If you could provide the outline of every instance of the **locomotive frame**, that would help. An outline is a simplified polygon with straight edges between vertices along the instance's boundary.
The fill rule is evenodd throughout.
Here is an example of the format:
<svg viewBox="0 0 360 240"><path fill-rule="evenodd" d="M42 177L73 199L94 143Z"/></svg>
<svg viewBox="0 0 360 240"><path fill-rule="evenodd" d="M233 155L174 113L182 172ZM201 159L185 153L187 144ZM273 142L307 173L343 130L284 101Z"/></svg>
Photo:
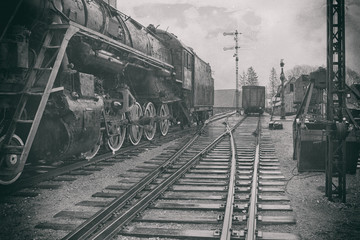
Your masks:
<svg viewBox="0 0 360 240"><path fill-rule="evenodd" d="M175 35L155 28L151 25L146 28L131 18L111 7L101 0L89 1L77 1L77 9L73 1L39 0L34 2L24 1L44 19L40 25L36 22L31 34L26 24L13 23L10 18L7 33L1 35L0 44L0 112L4 115L0 128L0 184L10 184L17 180L22 172L28 158L61 159L77 155L90 160L95 156L102 145L107 145L108 149L114 153L120 149L126 138L135 146L144 138L152 141L158 128L161 135L166 135L171 124L189 125L194 120L199 123L205 120L212 112L214 84L210 66L198 57L192 49L185 46ZM21 9L16 8L16 14L21 16Z"/></svg>

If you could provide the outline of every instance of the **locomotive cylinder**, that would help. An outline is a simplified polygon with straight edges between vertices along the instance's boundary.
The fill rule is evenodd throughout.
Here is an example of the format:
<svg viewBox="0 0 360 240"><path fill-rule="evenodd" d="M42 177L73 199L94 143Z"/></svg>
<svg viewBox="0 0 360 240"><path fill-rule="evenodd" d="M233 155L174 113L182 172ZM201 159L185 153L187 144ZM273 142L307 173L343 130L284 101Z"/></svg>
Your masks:
<svg viewBox="0 0 360 240"><path fill-rule="evenodd" d="M97 144L101 134L100 125L101 114L104 103L102 98L98 98L97 101L90 99L80 99L74 100L71 96L65 95L62 100L67 110L63 114L62 116L48 114L42 119L39 130L34 141L31 153L32 156L36 156L37 159L42 158L49 158L56 159L68 157L89 151L93 146Z"/></svg>

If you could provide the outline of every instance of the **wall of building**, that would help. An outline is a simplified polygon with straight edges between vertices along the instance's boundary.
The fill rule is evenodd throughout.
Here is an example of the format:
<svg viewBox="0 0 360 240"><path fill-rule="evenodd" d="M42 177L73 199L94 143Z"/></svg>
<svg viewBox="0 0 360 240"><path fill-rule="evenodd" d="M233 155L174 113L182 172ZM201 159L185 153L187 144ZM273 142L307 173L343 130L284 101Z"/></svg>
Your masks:
<svg viewBox="0 0 360 240"><path fill-rule="evenodd" d="M214 108L235 108L236 106L236 102L235 89L219 89L214 91ZM242 95L241 91L239 91L238 98L238 107L241 108L242 104Z"/></svg>

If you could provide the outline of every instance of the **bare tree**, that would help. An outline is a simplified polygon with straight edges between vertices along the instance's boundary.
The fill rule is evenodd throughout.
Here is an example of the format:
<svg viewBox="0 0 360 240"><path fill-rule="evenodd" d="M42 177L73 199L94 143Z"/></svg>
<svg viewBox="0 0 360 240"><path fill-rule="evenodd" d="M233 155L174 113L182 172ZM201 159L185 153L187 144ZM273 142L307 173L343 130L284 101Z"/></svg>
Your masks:
<svg viewBox="0 0 360 240"><path fill-rule="evenodd" d="M298 78L302 75L307 75L314 71L318 69L318 66L302 65L297 65L293 67L293 68L286 71L285 75L287 79L291 79L293 77L297 79Z"/></svg>
<svg viewBox="0 0 360 240"><path fill-rule="evenodd" d="M355 71L349 68L346 68L346 83L349 85L351 85L355 83L359 84L360 82L360 77L359 73L358 73Z"/></svg>
<svg viewBox="0 0 360 240"><path fill-rule="evenodd" d="M319 68L317 66L301 65L296 65L291 69L287 70L285 76L286 74L287 79L291 79L293 77L297 78L304 74L307 75L314 71L315 71ZM357 72L349 68L346 68L346 83L349 85L356 83L360 83L360 74Z"/></svg>

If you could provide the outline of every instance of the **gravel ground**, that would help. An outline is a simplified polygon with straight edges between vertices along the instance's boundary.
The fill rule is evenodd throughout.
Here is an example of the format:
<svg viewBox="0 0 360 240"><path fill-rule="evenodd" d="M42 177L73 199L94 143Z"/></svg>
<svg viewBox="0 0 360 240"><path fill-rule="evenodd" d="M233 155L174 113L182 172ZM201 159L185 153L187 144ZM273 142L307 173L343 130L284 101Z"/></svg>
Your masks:
<svg viewBox="0 0 360 240"><path fill-rule="evenodd" d="M43 222L68 223L68 222L58 218L53 218L54 215L63 210L75 210L92 211L101 210L93 207L74 206L77 203L84 200L98 200L91 197L94 193L103 191L107 185L117 185L119 180L118 176L127 172L127 170L132 169L147 160L159 155L166 148L178 144L178 141L172 141L159 147L151 149L147 149L135 157L130 157L117 163L110 167L103 167L103 171L95 172L89 176L78 176L76 180L72 182L63 182L61 189L51 190L35 190L41 193L35 197L8 197L0 201L0 239L3 240L7 239L11 240L36 239L60 239L68 233L63 231L43 230L35 228L38 223ZM32 188L25 191L34 191ZM73 223L79 222L77 219Z"/></svg>
<svg viewBox="0 0 360 240"><path fill-rule="evenodd" d="M288 180L286 191L289 197L297 219L296 229L303 239L315 240L330 239L360 239L360 174L358 170L356 175L347 175L347 200L346 204L337 201L329 202L325 196L325 172L306 172L298 173L296 166L297 162L292 159L293 148L292 131L292 123L293 117L289 116L285 120L279 121L283 123L284 130L270 130L270 134L276 148L277 155L281 165L281 171ZM265 116L265 120L263 125L266 129L269 121L269 116Z"/></svg>
<svg viewBox="0 0 360 240"><path fill-rule="evenodd" d="M281 164L281 171L288 180L287 187L287 192L297 218L296 233L300 234L303 239L360 239L360 175L358 170L357 175L347 175L347 203L329 202L324 195L325 177L324 173L319 172L303 173L298 173L296 167L296 161L292 160L292 117L287 117L286 121L282 121L284 130L271 130L270 134L276 147L277 155ZM118 183L117 176L159 154L164 148L175 145L177 142L171 142L160 147L142 152L139 156L117 163L112 167L107 167L103 170L95 173L90 176L78 177L75 181L63 184L62 188L55 190L41 190L41 194L36 197L27 198L17 197L12 197L0 202L0 239L57 239L62 237L67 233L59 231L45 231L34 228L39 222L52 221L52 222L61 221L52 217L62 210L75 210L75 204L83 200L90 200L93 193L103 190L106 186ZM270 118L266 115L262 126L266 128Z"/></svg>

